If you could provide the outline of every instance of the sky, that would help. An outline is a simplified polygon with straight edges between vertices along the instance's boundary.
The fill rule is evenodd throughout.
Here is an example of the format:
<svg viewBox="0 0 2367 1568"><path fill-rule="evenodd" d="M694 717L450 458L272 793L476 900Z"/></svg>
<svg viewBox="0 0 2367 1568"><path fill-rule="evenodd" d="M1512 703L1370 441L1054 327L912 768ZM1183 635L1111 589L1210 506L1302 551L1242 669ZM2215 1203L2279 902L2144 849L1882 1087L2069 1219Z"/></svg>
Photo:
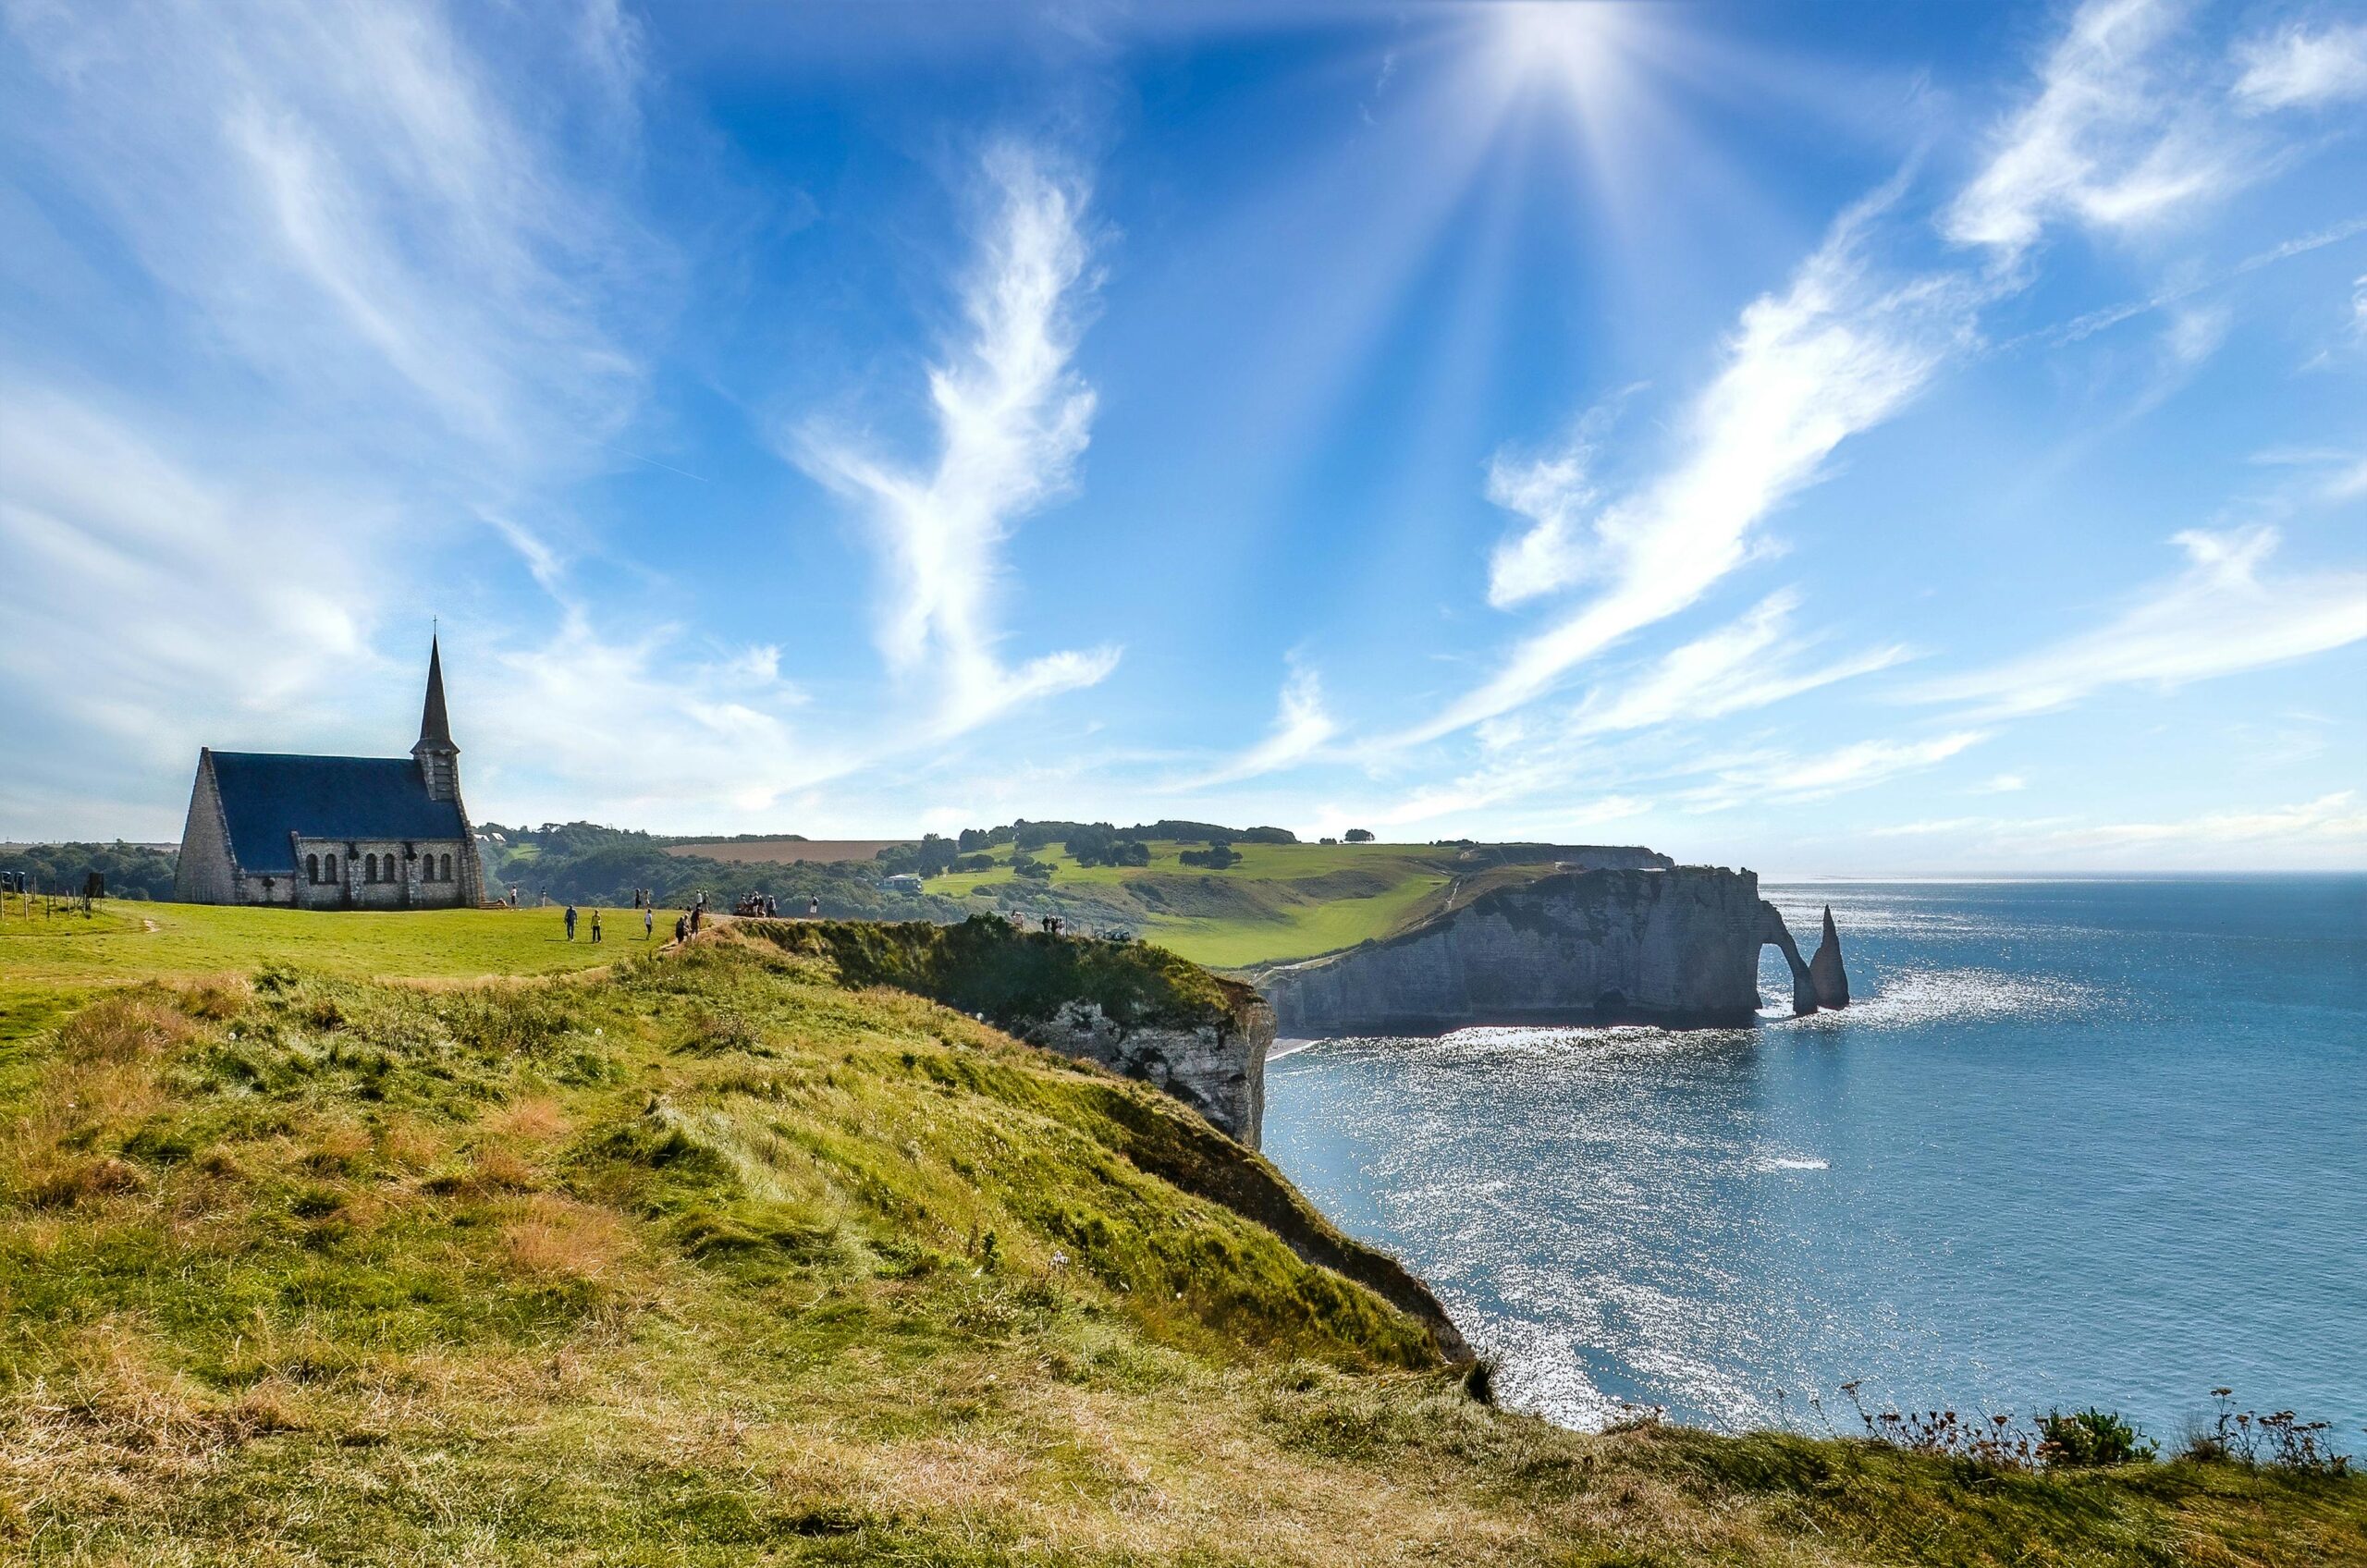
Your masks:
<svg viewBox="0 0 2367 1568"><path fill-rule="evenodd" d="M398 754L414 737L429 636L440 635L467 800L479 820L880 838L1034 818L1211 820L1330 834L1631 843L1777 876L2367 867L2367 26L2350 2L2042 4L763 5L0 2L0 838L177 838L199 748Z"/></svg>

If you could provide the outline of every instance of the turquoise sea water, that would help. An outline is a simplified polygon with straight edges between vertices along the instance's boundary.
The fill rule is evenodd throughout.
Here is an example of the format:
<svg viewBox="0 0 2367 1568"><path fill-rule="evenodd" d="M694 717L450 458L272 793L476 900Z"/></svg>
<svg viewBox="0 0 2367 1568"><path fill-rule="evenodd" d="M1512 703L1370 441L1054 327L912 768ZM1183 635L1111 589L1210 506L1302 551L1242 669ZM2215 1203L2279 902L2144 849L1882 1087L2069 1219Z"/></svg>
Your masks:
<svg viewBox="0 0 2367 1568"><path fill-rule="evenodd" d="M1597 1426L1630 1401L1709 1427L1821 1426L1810 1394L1855 1430L1839 1386L1857 1379L1868 1405L2020 1411L2100 1402L2171 1442L2223 1384L2250 1405L2330 1419L2351 1452L2367 1450L2367 876L1771 886L1766 890L1809 949L1822 904L1834 906L1858 1002L1846 1011L1732 1031L1474 1029L1441 1039L1325 1041L1269 1067L1266 1152L1340 1224L1396 1252L1430 1282L1472 1340L1502 1355L1507 1401L1577 1426ZM1771 1004L1790 993L1770 952L1760 988Z"/></svg>

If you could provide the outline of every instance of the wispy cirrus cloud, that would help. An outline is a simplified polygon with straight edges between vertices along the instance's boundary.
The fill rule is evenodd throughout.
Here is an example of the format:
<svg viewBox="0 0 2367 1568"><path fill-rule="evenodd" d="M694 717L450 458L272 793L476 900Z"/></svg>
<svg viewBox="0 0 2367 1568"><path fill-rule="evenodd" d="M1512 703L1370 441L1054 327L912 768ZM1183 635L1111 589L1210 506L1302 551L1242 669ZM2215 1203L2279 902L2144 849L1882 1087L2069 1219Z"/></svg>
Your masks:
<svg viewBox="0 0 2367 1568"><path fill-rule="evenodd" d="M2329 851L2367 849L2367 800L2355 790L2340 790L2289 804L2217 810L2159 821L2087 822L2061 815L2022 818L1972 816L1919 820L1866 829L1871 839L1954 839L1965 847L1961 852L2036 861L2061 866L2066 855L2102 855L2107 863L2126 851L2141 851L2148 865L2211 861L2230 846L2306 866Z"/></svg>
<svg viewBox="0 0 2367 1568"><path fill-rule="evenodd" d="M1838 445L1903 409L1968 335L1979 288L1951 276L1884 278L1863 254L1867 228L1896 193L1889 189L1847 212L1781 293L1762 297L1745 310L1718 374L1684 412L1680 453L1665 471L1596 508L1583 446L1499 477L1490 492L1530 519L1530 527L1498 549L1497 598L1527 597L1551 585L1588 581L1600 586L1577 607L1516 645L1492 676L1392 742L1400 745L1432 740L1523 706L1552 690L1575 666L1692 604L1751 556L1753 529L1774 508L1817 479Z"/></svg>
<svg viewBox="0 0 2367 1568"><path fill-rule="evenodd" d="M198 742L371 746L352 695L386 677L416 680L412 631L378 652L391 624L466 616L477 584L450 563L473 526L597 469L605 439L636 412L645 384L642 339L670 297L673 254L615 208L601 175L554 126L606 123L639 89L632 51L614 50L606 97L583 97L570 48L555 34L471 35L467 15L385 4L326 7L263 0L229 24L206 10L162 3L106 10L23 4L1 7L10 88L0 95L0 181L18 195L12 217L43 238L0 261L0 332L12 360L0 407L0 531L28 630L55 617L59 645L85 643L79 677L45 668L44 633L1 655L18 702L117 746L84 753L154 787L185 768ZM73 626L97 612L111 630L95 646ZM629 122L605 146L631 143Z"/></svg>
<svg viewBox="0 0 2367 1568"><path fill-rule="evenodd" d="M1734 622L1670 652L1625 684L1594 690L1573 716L1571 728L1578 733L1596 733L1704 721L1769 705L1799 693L1889 668L1913 655L1905 644L1887 644L1817 663L1801 656L1821 639L1797 628L1794 620L1801 600L1796 589L1772 594Z"/></svg>
<svg viewBox="0 0 2367 1568"><path fill-rule="evenodd" d="M393 6L318 6L264 0L229 27L206 11L157 3L110 15L74 6L11 6L6 22L37 72L38 89L6 116L17 143L112 226L202 343L227 350L283 395L303 398L314 422L418 455L423 447L467 483L510 488L528 477L580 472L639 402L645 373L632 339L670 294L671 254L616 210L599 177L551 127L578 80L570 70L499 69L440 10ZM637 87L634 56L611 50L606 114Z"/></svg>
<svg viewBox="0 0 2367 1568"><path fill-rule="evenodd" d="M1008 141L988 150L981 165L991 209L960 296L968 337L929 370L928 385L938 448L932 463L916 469L877 457L863 443L816 423L797 433L795 459L814 478L864 505L889 570L879 618L879 643L891 668L902 674L931 673L942 688L936 728L944 734L969 729L1021 702L1098 682L1115 668L1120 653L1112 647L1049 654L1012 668L1000 656L992 606L1002 569L999 552L1020 519L1069 491L1088 440L1097 398L1072 362L1098 278L1085 226L1088 194L1085 182L1041 150Z"/></svg>
<svg viewBox="0 0 2367 1568"><path fill-rule="evenodd" d="M2226 135L2212 98L2183 80L2193 62L2167 45L2177 33L2180 9L2164 0L2091 0L2075 13L2065 34L2040 64L2038 92L1995 129L1984 164L1942 214L1942 230L1952 241L1987 248L2003 263L2017 261L2054 219L2067 217L2104 230L2137 227L2163 219L2179 208L2233 188L2246 178L2238 140Z"/></svg>
<svg viewBox="0 0 2367 1568"><path fill-rule="evenodd" d="M2367 571L2320 570L2277 573L2265 570L2280 541L2273 528L2256 527L2224 532L2189 531L2174 536L2189 561L2183 572L2149 589L2103 624L1987 668L1926 681L1906 692L1912 701L1963 704L1983 718L2031 714L2067 705L2101 690L2128 684L2169 688L2319 654L2367 639Z"/></svg>
<svg viewBox="0 0 2367 1568"><path fill-rule="evenodd" d="M2367 96L2367 23L2313 29L2291 22L2274 32L2247 41L2236 52L2244 71L2234 91L2240 103L2253 111L2311 107Z"/></svg>
<svg viewBox="0 0 2367 1568"><path fill-rule="evenodd" d="M1693 811L1716 811L1751 802L1798 803L1871 787L1906 774L1922 771L1944 763L1989 738L1991 731L1975 729L1909 740L1872 738L1813 753L1772 749L1728 760L1715 768L1712 781L1681 791L1676 798Z"/></svg>
<svg viewBox="0 0 2367 1568"><path fill-rule="evenodd" d="M1179 783L1177 789L1205 789L1258 777L1310 760L1340 732L1341 728L1325 704L1319 676L1312 668L1294 667L1282 685L1272 728L1264 739L1213 770Z"/></svg>

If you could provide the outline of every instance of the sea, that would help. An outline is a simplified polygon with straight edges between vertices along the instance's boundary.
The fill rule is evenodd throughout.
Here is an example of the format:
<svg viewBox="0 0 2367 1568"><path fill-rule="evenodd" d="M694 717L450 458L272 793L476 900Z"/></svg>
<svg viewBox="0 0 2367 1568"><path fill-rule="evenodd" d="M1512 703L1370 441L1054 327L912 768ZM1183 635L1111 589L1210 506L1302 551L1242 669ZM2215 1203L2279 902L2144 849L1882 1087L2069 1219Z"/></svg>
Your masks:
<svg viewBox="0 0 2367 1568"><path fill-rule="evenodd" d="M1398 1255L1429 1281L1470 1341L1499 1358L1502 1401L1588 1429L1656 1407L1667 1419L1721 1429L1861 1430L1858 1408L2030 1415L2059 1407L2117 1409L2170 1450L2228 1388L2237 1405L2330 1421L2338 1449L2367 1452L2367 876L1769 884L1762 888L1810 951L1826 905L1838 923L1855 998L1847 1011L1788 1018L1789 977L1769 949L1760 986L1770 1011L1750 1029L1483 1028L1431 1038L1343 1038L1291 1050L1269 1065L1265 1151L1337 1224Z"/></svg>

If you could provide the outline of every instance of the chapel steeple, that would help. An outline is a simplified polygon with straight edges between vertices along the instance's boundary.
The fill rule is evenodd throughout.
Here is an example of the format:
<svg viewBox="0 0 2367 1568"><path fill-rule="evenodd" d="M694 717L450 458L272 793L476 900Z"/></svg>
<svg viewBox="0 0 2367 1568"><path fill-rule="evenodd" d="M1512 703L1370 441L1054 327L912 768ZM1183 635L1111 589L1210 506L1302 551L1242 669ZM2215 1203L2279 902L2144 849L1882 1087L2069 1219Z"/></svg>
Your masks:
<svg viewBox="0 0 2367 1568"><path fill-rule="evenodd" d="M450 737L444 685L441 672L439 639L432 636L430 659L420 736L412 750L431 798L444 802L457 799L457 759L459 748Z"/></svg>

